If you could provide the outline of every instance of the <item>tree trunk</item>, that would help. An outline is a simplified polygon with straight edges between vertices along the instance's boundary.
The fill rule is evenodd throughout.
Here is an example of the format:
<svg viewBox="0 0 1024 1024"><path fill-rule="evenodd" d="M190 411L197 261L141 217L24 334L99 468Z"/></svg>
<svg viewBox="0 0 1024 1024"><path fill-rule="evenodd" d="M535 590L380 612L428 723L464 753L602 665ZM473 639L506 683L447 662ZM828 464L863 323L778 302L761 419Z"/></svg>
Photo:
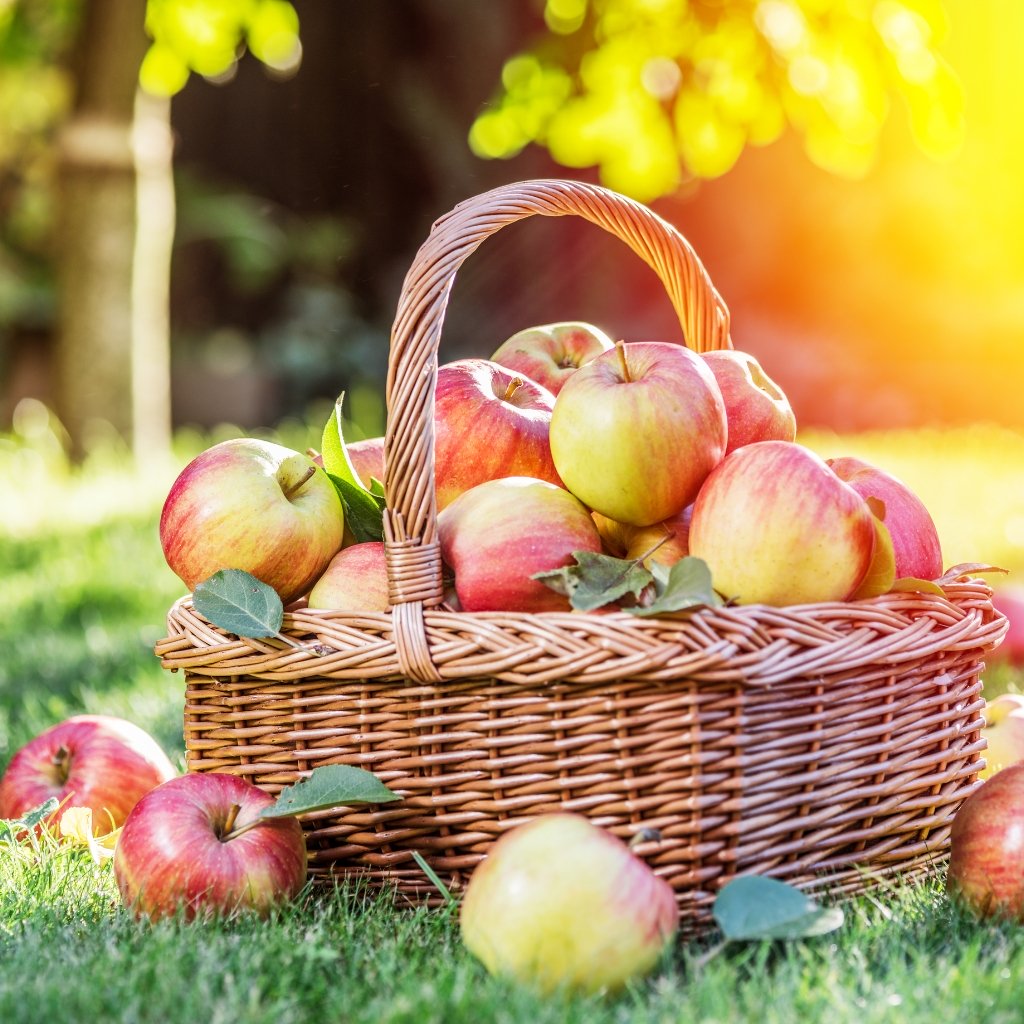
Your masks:
<svg viewBox="0 0 1024 1024"><path fill-rule="evenodd" d="M130 445L136 456L159 457L170 447L170 390L168 304L174 202L168 101L146 96L138 88L138 71L148 43L144 31L145 0L88 0L78 43L74 110L61 135L57 258L59 309L56 368L57 411L70 435L74 454L80 458L95 440L114 433Z"/></svg>

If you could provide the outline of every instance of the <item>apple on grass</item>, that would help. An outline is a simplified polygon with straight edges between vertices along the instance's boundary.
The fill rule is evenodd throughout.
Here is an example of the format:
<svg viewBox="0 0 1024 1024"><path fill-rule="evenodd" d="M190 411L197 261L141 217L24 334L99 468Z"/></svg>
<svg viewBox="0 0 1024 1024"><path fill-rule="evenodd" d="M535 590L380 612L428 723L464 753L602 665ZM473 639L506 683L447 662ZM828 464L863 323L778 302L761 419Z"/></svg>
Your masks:
<svg viewBox="0 0 1024 1024"><path fill-rule="evenodd" d="M385 548L382 542L371 541L349 545L337 553L309 592L307 607L349 612L372 611L386 612L390 606Z"/></svg>
<svg viewBox="0 0 1024 1024"><path fill-rule="evenodd" d="M482 482L508 476L529 476L561 484L552 460L549 442L549 427L555 397L540 385L493 362L481 359L462 359L438 367L435 394L435 477L437 508L442 509L461 493Z"/></svg>
<svg viewBox="0 0 1024 1024"><path fill-rule="evenodd" d="M92 813L92 826L95 834L105 834L121 826L138 800L151 790L175 776L176 772L164 751L150 735L134 724L118 717L102 715L77 715L46 729L18 750L11 759L0 781L0 818L15 819L55 798L61 806L54 818L70 807L88 807Z"/></svg>
<svg viewBox="0 0 1024 1024"><path fill-rule="evenodd" d="M260 818L260 812L274 804L274 798L250 782L236 776L219 773L193 773L173 779L148 793L129 814L116 847L113 862L115 879L124 904L138 915L157 919L181 913L185 919L249 910L262 914L299 894L308 874L305 840L299 820L293 816Z"/></svg>
<svg viewBox="0 0 1024 1024"><path fill-rule="evenodd" d="M201 453L184 468L171 487L163 507L158 530L167 563L190 590L221 569L245 570L277 591L285 605L306 593L341 546L344 529L343 509L336 490L328 475L308 456L271 442L246 437L222 442Z"/></svg>
<svg viewBox="0 0 1024 1024"><path fill-rule="evenodd" d="M601 540L589 510L567 490L547 481L526 477L507 477L481 483L460 495L438 514L438 534L443 561L453 570L455 591L462 611L570 611L569 599L530 577L537 573L572 564L574 551L601 552Z"/></svg>
<svg viewBox="0 0 1024 1024"><path fill-rule="evenodd" d="M1016 763L1004 768L992 776L966 798L954 816L950 837L950 858L947 869L946 886L951 897L961 902L980 917L1004 918L1024 923L1024 768L1024 763Z"/></svg>
<svg viewBox="0 0 1024 1024"><path fill-rule="evenodd" d="M701 357L682 346L660 342L621 343L581 367L566 381L555 402L550 429L550 444L555 467L567 488L593 510L610 519L635 526L648 526L675 516L693 501L702 483L724 454L727 440L726 408L714 375Z"/></svg>
<svg viewBox="0 0 1024 1024"><path fill-rule="evenodd" d="M710 474L696 498L689 533L690 554L707 562L716 591L745 604L762 603L777 606L847 600L857 591L872 564L877 532L869 504L849 485L839 478L819 456L795 442L761 441L736 449Z"/></svg>
<svg viewBox="0 0 1024 1024"><path fill-rule="evenodd" d="M558 812L542 815L503 834L471 875L461 904L460 929L465 945L489 971L531 986L546 994L556 990L613 991L654 968L677 931L680 915L672 888L615 836L578 814Z"/></svg>
<svg viewBox="0 0 1024 1024"><path fill-rule="evenodd" d="M894 551L896 577L933 580L942 575L943 567L940 541L933 521L924 503L909 487L897 478L861 459L849 456L826 460L832 471L864 498L876 498L884 504L884 522L892 539Z"/></svg>
<svg viewBox="0 0 1024 1024"><path fill-rule="evenodd" d="M788 399L780 387L765 373L757 359L749 353L732 349L711 351L701 354L714 374L725 402L728 425L728 437L726 454L744 445L763 440L795 441L796 432L796 418Z"/></svg>
<svg viewBox="0 0 1024 1024"><path fill-rule="evenodd" d="M984 713L985 725L982 730L982 736L987 742L987 749L984 754L987 766L979 773L982 778L988 778L1010 765L1024 760L1024 695L1005 693L986 703Z"/></svg>
<svg viewBox="0 0 1024 1024"><path fill-rule="evenodd" d="M588 323L567 321L548 324L523 330L508 338L491 356L491 360L513 371L524 375L547 389L556 397L565 382L578 368L613 346L613 342L602 330Z"/></svg>

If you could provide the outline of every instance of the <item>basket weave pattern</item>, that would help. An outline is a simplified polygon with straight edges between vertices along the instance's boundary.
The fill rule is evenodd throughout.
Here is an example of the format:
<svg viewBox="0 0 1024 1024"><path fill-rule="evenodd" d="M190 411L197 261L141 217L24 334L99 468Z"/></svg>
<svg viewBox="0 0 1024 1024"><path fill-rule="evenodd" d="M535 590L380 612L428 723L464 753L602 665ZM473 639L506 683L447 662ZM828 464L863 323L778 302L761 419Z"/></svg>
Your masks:
<svg viewBox="0 0 1024 1024"><path fill-rule="evenodd" d="M698 610L682 619L639 619L623 613L461 613L444 607L433 488L433 388L444 312L456 270L483 240L506 224L531 215L581 215L619 237L657 272L678 315L686 343L698 351L730 346L728 312L692 249L677 231L644 207L597 187L557 180L510 185L466 201L437 222L406 276L393 330L387 389L385 534L393 611L359 614L294 609L285 614L284 631L327 652L298 650L275 641L237 638L212 626L183 597L168 613L168 636L155 648L165 667L186 674L185 735L189 770L236 772L274 793L319 765L344 762L372 770L404 799L393 804L310 815L306 822L313 876L354 875L420 900L438 898L411 855L416 850L456 889L503 831L539 813L574 809L626 839L646 827L662 836L635 849L675 887L687 927L703 926L716 890L737 873L767 873L805 887L855 893L894 873L905 877L927 869L945 853L952 814L975 785L980 758L981 660L1006 631L985 583L954 567L939 582L945 594L895 593L865 601L773 608L757 605Z"/></svg>

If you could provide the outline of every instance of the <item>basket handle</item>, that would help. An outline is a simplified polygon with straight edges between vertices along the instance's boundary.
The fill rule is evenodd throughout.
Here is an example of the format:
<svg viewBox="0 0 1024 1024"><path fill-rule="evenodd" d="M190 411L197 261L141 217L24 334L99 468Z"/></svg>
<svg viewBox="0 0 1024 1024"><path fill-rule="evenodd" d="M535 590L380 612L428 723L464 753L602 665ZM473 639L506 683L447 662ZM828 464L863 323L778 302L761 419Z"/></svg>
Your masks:
<svg viewBox="0 0 1024 1024"><path fill-rule="evenodd" d="M389 505L384 516L390 590L403 671L423 680L439 678L429 659L422 622L422 608L442 602L441 560L437 542L434 479L434 394L441 329L455 274L463 262L484 240L504 226L531 216L577 215L620 238L655 271L673 304L687 345L698 352L731 347L728 310L692 247L677 229L643 205L605 188L570 180L542 179L505 185L463 201L435 222L405 277L392 330L386 393L387 423L384 448L385 482Z"/></svg>

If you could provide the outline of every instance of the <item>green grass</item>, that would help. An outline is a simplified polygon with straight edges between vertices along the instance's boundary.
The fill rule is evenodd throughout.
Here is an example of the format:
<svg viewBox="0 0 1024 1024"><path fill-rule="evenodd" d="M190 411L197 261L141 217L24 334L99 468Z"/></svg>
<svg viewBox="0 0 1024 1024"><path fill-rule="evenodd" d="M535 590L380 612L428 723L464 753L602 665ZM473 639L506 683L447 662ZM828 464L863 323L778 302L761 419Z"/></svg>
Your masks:
<svg viewBox="0 0 1024 1024"><path fill-rule="evenodd" d="M199 923L139 924L121 908L109 863L96 867L81 849L0 846L0 1021L7 1024L62 1020L177 1023L210 1022L519 1022L841 1022L979 1020L992 1024L1021 1020L1017 980L1024 976L1024 932L1009 925L977 924L946 900L940 876L918 885L901 885L846 904L846 924L834 934L800 942L732 945L703 963L714 938L676 945L655 973L615 998L544 998L489 977L462 947L452 912L395 910L388 900L348 888L305 896L266 923L244 917ZM32 735L69 714L84 711L120 714L151 730L179 764L183 755L181 679L161 670L150 648L162 633L164 613L183 588L162 563L156 530L160 501L178 465L205 439L185 438L173 464L130 474L122 458L99 454L80 472L67 467L41 424L34 435L0 439L0 767ZM1024 440L1003 430L978 430L806 438L822 455L859 454L906 478L932 507L950 561L992 561L1016 571L1024 567ZM1020 687L1021 676L996 667L986 676L986 692Z"/></svg>

